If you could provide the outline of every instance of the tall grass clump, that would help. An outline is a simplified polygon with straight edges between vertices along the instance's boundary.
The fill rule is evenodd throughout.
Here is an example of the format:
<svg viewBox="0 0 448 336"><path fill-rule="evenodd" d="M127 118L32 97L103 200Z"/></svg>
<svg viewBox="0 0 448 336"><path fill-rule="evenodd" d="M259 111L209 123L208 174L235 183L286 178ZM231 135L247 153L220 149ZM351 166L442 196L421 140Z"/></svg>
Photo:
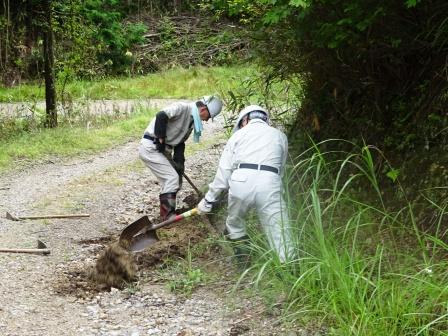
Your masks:
<svg viewBox="0 0 448 336"><path fill-rule="evenodd" d="M350 144L354 148L350 152L322 150L337 140L331 140L314 145L296 158L287 178L289 193L287 201L291 216L290 220L294 235L295 255L282 265L270 250L262 237L251 230L253 262L251 268L243 273L242 277L248 279L267 297L283 297L284 311L282 319L324 328L330 335L446 335L448 331L448 278L446 273L448 248L446 233L447 197L440 197L435 201L422 191L417 198L410 198L401 186L398 178L387 178L393 170L378 149L367 145L360 147ZM447 187L440 187L446 193Z"/></svg>

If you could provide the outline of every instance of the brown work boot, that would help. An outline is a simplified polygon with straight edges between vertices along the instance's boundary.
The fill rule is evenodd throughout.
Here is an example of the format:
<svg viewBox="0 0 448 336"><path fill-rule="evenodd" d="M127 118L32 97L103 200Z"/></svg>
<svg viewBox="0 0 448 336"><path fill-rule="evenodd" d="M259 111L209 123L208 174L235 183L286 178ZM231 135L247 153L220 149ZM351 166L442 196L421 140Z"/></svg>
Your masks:
<svg viewBox="0 0 448 336"><path fill-rule="evenodd" d="M177 193L174 192L170 193L159 194L160 204L160 216L162 221L164 221L171 217L172 215L176 215L176 194Z"/></svg>

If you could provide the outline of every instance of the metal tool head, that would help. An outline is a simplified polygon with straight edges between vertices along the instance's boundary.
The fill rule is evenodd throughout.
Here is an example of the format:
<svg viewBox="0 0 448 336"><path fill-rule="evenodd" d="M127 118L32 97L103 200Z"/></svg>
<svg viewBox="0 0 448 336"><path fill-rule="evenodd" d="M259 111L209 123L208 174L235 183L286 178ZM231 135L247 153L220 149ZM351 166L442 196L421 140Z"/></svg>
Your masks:
<svg viewBox="0 0 448 336"><path fill-rule="evenodd" d="M148 230L148 231L140 233L133 237L133 238L128 249L133 252L139 252L143 250L153 244L160 240L159 239L155 230Z"/></svg>
<svg viewBox="0 0 448 336"><path fill-rule="evenodd" d="M152 225L151 221L149 220L148 216L144 216L129 224L121 233L119 239L119 244L123 247L131 251L135 252L143 250L146 247L158 240L158 238L154 230L148 230Z"/></svg>
<svg viewBox="0 0 448 336"><path fill-rule="evenodd" d="M45 249L47 248L46 244L41 241L42 240L37 240L37 248L40 249Z"/></svg>
<svg viewBox="0 0 448 336"><path fill-rule="evenodd" d="M133 222L123 229L123 230L120 235L119 239L120 241L124 240L129 241L136 235L146 228L150 227L152 224L148 217L148 216L145 215Z"/></svg>
<svg viewBox="0 0 448 336"><path fill-rule="evenodd" d="M20 219L16 216L15 216L9 212L6 212L6 217L5 215L6 219L7 219L15 221L19 221Z"/></svg>
<svg viewBox="0 0 448 336"><path fill-rule="evenodd" d="M0 252L13 253L20 253L37 254L46 255L50 254L50 249L47 248L46 244L39 240L37 240L37 248L0 248Z"/></svg>

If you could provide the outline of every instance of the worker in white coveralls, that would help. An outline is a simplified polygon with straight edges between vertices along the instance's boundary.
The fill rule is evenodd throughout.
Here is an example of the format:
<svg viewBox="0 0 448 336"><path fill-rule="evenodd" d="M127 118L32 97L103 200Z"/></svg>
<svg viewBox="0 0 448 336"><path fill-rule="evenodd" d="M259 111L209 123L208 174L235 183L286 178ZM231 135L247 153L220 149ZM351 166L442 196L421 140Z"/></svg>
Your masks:
<svg viewBox="0 0 448 336"><path fill-rule="evenodd" d="M278 255L282 262L292 255L292 248L288 214L283 197L282 178L288 151L288 141L286 135L279 130L269 125L269 114L267 110L257 105L252 105L245 108L240 112L231 136L227 143L220 159L218 168L213 182L209 184L209 189L205 196L198 205L198 211L205 213L209 213L222 191L228 190L228 215L226 221L226 236L232 241L247 241L248 237L244 218L249 208L253 206L256 210L263 229L271 247ZM235 249L237 257L241 250Z"/></svg>
<svg viewBox="0 0 448 336"><path fill-rule="evenodd" d="M203 128L202 121L206 121L217 116L221 112L222 106L221 100L215 96L206 96L199 100L194 102L179 102L168 106L156 114L155 118L150 122L144 133L139 149L139 156L157 178L159 180L161 188L159 197L160 201L160 215L163 221L175 213L176 205L176 194L180 190L182 182L182 175L184 172L185 152L185 142L194 130L194 141L198 143ZM168 161L168 157L173 160Z"/></svg>

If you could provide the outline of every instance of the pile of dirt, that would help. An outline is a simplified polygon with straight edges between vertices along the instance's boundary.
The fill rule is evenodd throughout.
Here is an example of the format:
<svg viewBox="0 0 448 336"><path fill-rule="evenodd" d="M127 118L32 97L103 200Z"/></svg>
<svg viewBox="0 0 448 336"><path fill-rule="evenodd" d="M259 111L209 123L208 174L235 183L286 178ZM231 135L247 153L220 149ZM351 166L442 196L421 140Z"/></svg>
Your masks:
<svg viewBox="0 0 448 336"><path fill-rule="evenodd" d="M88 298L99 292L110 290L112 287L117 288L121 288L128 283L136 280L137 268L132 254L127 251L125 247L119 246L117 242L110 242L117 240L113 237L102 237L98 238L79 240L77 243L84 246L89 246L90 253L99 254L95 264L92 259L88 260L78 260L74 261L60 273L53 285L55 292L61 295L72 295L79 298Z"/></svg>
<svg viewBox="0 0 448 336"><path fill-rule="evenodd" d="M91 298L100 292L106 290L92 281L90 276L91 272L91 267L86 267L86 264L73 263L65 269L64 269L62 273L58 275L52 285L54 292L55 293L61 296L71 296L83 299Z"/></svg>
<svg viewBox="0 0 448 336"><path fill-rule="evenodd" d="M93 270L90 275L91 279L100 285L107 287L122 288L127 284L136 280L137 266L134 260L132 253L127 250L125 246L121 246L118 242L116 242L109 245L100 255Z"/></svg>

